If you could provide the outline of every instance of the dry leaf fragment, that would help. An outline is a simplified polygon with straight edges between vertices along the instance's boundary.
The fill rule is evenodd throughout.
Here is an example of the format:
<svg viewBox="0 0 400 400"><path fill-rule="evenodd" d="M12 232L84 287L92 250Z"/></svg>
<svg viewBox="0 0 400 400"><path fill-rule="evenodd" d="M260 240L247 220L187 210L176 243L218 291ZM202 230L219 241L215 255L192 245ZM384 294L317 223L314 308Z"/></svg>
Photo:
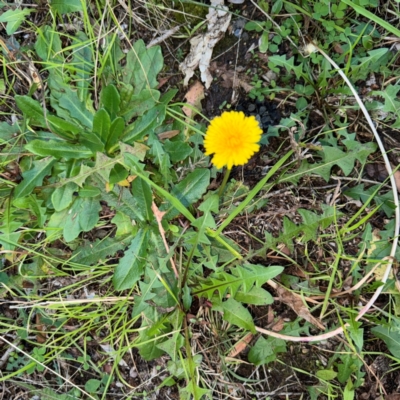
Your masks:
<svg viewBox="0 0 400 400"><path fill-rule="evenodd" d="M158 138L161 140L165 139L169 139L178 135L181 132L178 130L170 130L158 134Z"/></svg>
<svg viewBox="0 0 400 400"><path fill-rule="evenodd" d="M235 357L243 351L251 341L253 337L253 334L249 333L248 334L243 337L245 338L243 338L237 342L231 351L229 352L228 357Z"/></svg>
<svg viewBox="0 0 400 400"><path fill-rule="evenodd" d="M192 118L196 113L196 111L192 109L194 108L199 111L203 110L202 109L201 100L205 99L204 98L204 86L198 81L196 81L196 83L192 85L188 91L185 96L187 102L191 107L183 106L182 110L185 114L187 117Z"/></svg>
<svg viewBox="0 0 400 400"><path fill-rule="evenodd" d="M344 51L343 50L342 45L341 47L340 43L335 42L333 47L334 51L339 54L343 54Z"/></svg>
<svg viewBox="0 0 400 400"><path fill-rule="evenodd" d="M166 213L166 211L160 211L154 201L153 200L151 208L158 224L160 234L162 238L167 253L169 253L169 248L165 235L165 231L162 225L162 219L163 217ZM179 278L179 275L173 259L171 256L170 260L171 266L174 272L177 279Z"/></svg>
<svg viewBox="0 0 400 400"><path fill-rule="evenodd" d="M281 318L279 318L270 328L271 330L275 332L279 332L284 328L285 324L284 320Z"/></svg>
<svg viewBox="0 0 400 400"><path fill-rule="evenodd" d="M211 6L207 15L208 24L207 27L207 33L193 37L190 41L191 47L191 51L184 61L179 66L181 70L185 75L184 81L184 85L187 85L190 79L194 75L194 71L198 66L201 73L201 80L205 83L205 87L209 88L212 81L212 77L209 71L210 60L211 60L213 50L218 41L222 38L228 27L231 19L231 13L228 12L228 8L224 4L224 0L211 0Z"/></svg>
<svg viewBox="0 0 400 400"><path fill-rule="evenodd" d="M319 319L313 316L308 309L304 304L301 296L289 291L285 288L281 286L277 286L276 291L278 295L280 301L281 301L293 309L296 313L296 314L320 329L325 331L325 327Z"/></svg>
<svg viewBox="0 0 400 400"><path fill-rule="evenodd" d="M396 171L395 171L393 175L394 177L397 189L397 190L400 194L400 171L398 170Z"/></svg>
<svg viewBox="0 0 400 400"><path fill-rule="evenodd" d="M180 26L175 26L175 27L166 31L160 36L154 39L147 44L146 48L149 48L153 46L157 45L161 43L173 35L179 30L181 26L179 25Z"/></svg>
<svg viewBox="0 0 400 400"><path fill-rule="evenodd" d="M400 400L400 393L393 393L384 397L384 400Z"/></svg>

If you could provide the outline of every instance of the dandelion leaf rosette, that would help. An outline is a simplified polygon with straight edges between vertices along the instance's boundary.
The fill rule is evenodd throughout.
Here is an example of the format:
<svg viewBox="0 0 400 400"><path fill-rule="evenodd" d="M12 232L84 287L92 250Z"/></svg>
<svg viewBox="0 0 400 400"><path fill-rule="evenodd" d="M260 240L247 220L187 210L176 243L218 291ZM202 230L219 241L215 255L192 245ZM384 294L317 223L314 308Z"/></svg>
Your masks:
<svg viewBox="0 0 400 400"><path fill-rule="evenodd" d="M269 280L277 276L283 271L283 267L279 266L273 266L267 267L260 265L247 264L243 266L237 266L231 269L231 273L225 272L218 272L213 274L208 278L199 280L193 291L193 295L201 296L211 300L216 292L220 300L228 294L233 296L240 290L244 292L248 292L254 287L259 287Z"/></svg>

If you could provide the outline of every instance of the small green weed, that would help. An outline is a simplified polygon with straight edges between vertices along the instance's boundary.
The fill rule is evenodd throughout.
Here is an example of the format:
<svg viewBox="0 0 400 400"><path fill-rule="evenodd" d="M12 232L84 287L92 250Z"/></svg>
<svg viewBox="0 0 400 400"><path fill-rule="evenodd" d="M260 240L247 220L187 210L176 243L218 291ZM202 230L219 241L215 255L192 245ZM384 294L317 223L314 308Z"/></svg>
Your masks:
<svg viewBox="0 0 400 400"><path fill-rule="evenodd" d="M281 355L290 351L287 339L311 341L317 328L342 329L345 335L333 356L312 371L300 371L314 382L307 387L310 398L353 398L365 381L366 350L363 324L356 319L357 309L336 299L346 284L357 299L380 287L379 280L357 287L364 274L374 273L387 262L394 230L394 219L376 233L376 214L391 219L395 214L394 195L379 182L373 185L359 180L343 190L343 197L357 203L358 209L350 209L346 202L328 201L311 210L301 203L272 230L258 235L242 229L251 246L246 247L227 230L238 220L263 210L269 203L269 196L278 185L291 188L299 196L307 182L355 179L375 155L377 146L370 141L360 142L346 112L358 110L358 105L347 103L348 88L321 54L306 55L302 47L308 41L298 32L311 17L320 28L314 38L326 50L338 49L333 57L354 84L373 73L386 76L397 57L386 47L379 47L384 35L371 21L357 21L353 12L376 6L374 2L327 1L293 2L278 0L259 2L260 20L247 22L245 30L260 35L259 51L268 55L267 67L276 77L266 84L258 75L253 77L254 88L249 98L272 101L278 94L294 98L291 111L262 137L263 145L274 137L278 145L267 150L271 168L251 186L231 179L222 195L214 185L219 172L203 153L203 138L208 122L204 116L200 124L183 114L176 89L162 90L159 83L165 68L161 46L148 47L138 36L129 43L110 2L86 8L85 1L53 2L45 25L35 27L36 41L30 49L16 49L27 59L34 57L41 76L24 91L13 86L14 78L1 79L5 92L11 94L19 111L17 120L0 122L1 165L4 171L0 183L1 296L14 305L0 321L0 330L6 341L9 331L17 332L0 381L10 381L41 397L105 399L111 387L127 398L175 386L183 399L212 397L219 383L207 378L207 368L218 353L217 364L230 371L238 353L232 354L244 337L252 340L246 361L255 366L279 364ZM391 83L370 93L369 111L384 113L383 121L395 129L399 124L398 84ZM400 358L397 316L383 314L385 318L368 317L372 335L385 343L393 358ZM159 374L158 388L133 381L139 368L132 367L138 353L141 361L169 358L151 373ZM0 15L8 35L16 33L34 10L16 7ZM272 312L275 296L302 318L287 322ZM25 375L42 377L53 385L71 384L63 393L49 387L37 388L22 381ZM67 34L59 32L59 24L78 10L83 22ZM326 117L314 138L308 135L313 105ZM398 292L395 279L388 279L383 290L394 296L394 305L398 310ZM80 383L71 383L62 373L67 364ZM174 6L148 3L146 9L159 12ZM265 335L263 316L269 309L268 326L279 327ZM190 36L202 27L202 20L186 33ZM292 47L289 57L280 51L288 42ZM2 54L3 64L11 64L10 52ZM327 100L330 96L337 96L333 107ZM105 24L91 24L93 16Z"/></svg>

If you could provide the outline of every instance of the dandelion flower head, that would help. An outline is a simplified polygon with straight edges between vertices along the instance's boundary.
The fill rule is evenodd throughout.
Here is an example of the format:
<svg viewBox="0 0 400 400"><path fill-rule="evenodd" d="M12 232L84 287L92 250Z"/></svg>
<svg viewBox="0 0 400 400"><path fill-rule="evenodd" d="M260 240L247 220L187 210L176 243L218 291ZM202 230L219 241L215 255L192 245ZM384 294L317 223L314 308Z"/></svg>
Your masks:
<svg viewBox="0 0 400 400"><path fill-rule="evenodd" d="M219 170L225 166L230 169L234 166L243 165L248 162L252 155L258 151L261 146L257 143L261 140L262 130L258 122L254 116L245 116L243 112L230 111L222 113L222 115L213 119L210 124L206 132L204 141L205 155L213 155L212 162Z"/></svg>

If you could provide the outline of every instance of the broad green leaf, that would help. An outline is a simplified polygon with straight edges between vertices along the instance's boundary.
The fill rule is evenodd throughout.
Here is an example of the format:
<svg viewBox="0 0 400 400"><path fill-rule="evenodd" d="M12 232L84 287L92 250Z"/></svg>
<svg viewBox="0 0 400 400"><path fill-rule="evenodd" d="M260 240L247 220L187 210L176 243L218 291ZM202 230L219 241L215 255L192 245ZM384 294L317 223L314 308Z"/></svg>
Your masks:
<svg viewBox="0 0 400 400"><path fill-rule="evenodd" d="M176 359L179 354L179 350L185 345L185 341L184 337L180 334L177 334L163 342L159 344L157 344L157 347L165 352L165 353L169 355L172 361L176 361Z"/></svg>
<svg viewBox="0 0 400 400"><path fill-rule="evenodd" d="M343 390L343 400L354 400L355 398L355 386L352 381L352 379L349 379L346 384L346 385Z"/></svg>
<svg viewBox="0 0 400 400"><path fill-rule="evenodd" d="M84 199L80 198L75 199L75 200L70 208L65 210L68 214L63 222L63 235L66 242L69 242L77 238L82 231L80 226L79 217L81 210L83 200Z"/></svg>
<svg viewBox="0 0 400 400"><path fill-rule="evenodd" d="M158 102L160 98L160 91L153 89L143 89L141 92L132 96L129 103L129 107L131 111L131 113L125 111L123 115L126 120L130 120L132 117L141 115L155 106Z"/></svg>
<svg viewBox="0 0 400 400"><path fill-rule="evenodd" d="M117 211L115 215L112 219L111 222L116 225L117 229L116 234L115 232L115 237L119 237L124 236L134 231L131 218L130 218L125 214L118 211Z"/></svg>
<svg viewBox="0 0 400 400"><path fill-rule="evenodd" d="M116 290L132 289L143 273L146 261L146 257L148 250L148 245L149 235L148 230L140 229L129 247L125 252L123 257L120 260L114 272L113 279L113 283Z"/></svg>
<svg viewBox="0 0 400 400"><path fill-rule="evenodd" d="M8 250L13 251L17 246L19 240L22 233L22 231L14 232L4 232L4 226L0 226L0 244L2 245L2 249L4 250Z"/></svg>
<svg viewBox="0 0 400 400"><path fill-rule="evenodd" d="M271 14L279 14L281 10L283 5L283 1L281 0L276 0L273 4L271 10Z"/></svg>
<svg viewBox="0 0 400 400"><path fill-rule="evenodd" d="M154 107L158 102L160 98L160 93L158 90L150 89L143 89L140 93L133 95L133 87L130 97L127 92L127 97L123 103L122 101L120 115L124 120L128 122L134 117L141 116L147 111Z"/></svg>
<svg viewBox="0 0 400 400"><path fill-rule="evenodd" d="M69 1L61 0L51 0L50 7L55 11L61 13L59 14L64 14L74 12L83 11L82 9L82 5L81 0L67 0Z"/></svg>
<svg viewBox="0 0 400 400"><path fill-rule="evenodd" d="M148 338L147 343L146 341L142 344L136 346L138 347L140 356L145 360L149 361L152 360L159 358L164 355L165 355L164 351L160 349L156 346L154 340L153 342L152 338ZM159 339L158 342L160 341Z"/></svg>
<svg viewBox="0 0 400 400"><path fill-rule="evenodd" d="M330 178L332 165L340 165L341 169L342 169L345 176L348 176L354 168L355 158L351 153L347 154L338 148L332 147L325 147L321 153L322 158L322 162L319 166L317 173L323 177L327 182Z"/></svg>
<svg viewBox="0 0 400 400"><path fill-rule="evenodd" d="M68 211L67 217L65 221L65 225L63 230L63 234L66 241L69 242L75 239L82 231L87 232L94 228L99 219L99 212L101 209L100 201L93 198L84 198L78 197L74 202Z"/></svg>
<svg viewBox="0 0 400 400"><path fill-rule="evenodd" d="M51 105L55 110L58 116L59 117L66 120L71 121L71 118L81 126L92 130L93 115L87 108L85 103L81 101L78 96L77 91L72 89L70 84L65 82L65 76L61 73L61 69L52 69L49 76L48 83L50 90L50 101Z"/></svg>
<svg viewBox="0 0 400 400"><path fill-rule="evenodd" d="M71 260L75 263L84 264L89 266L94 264L98 264L101 262L105 262L108 257L113 256L119 251L123 250L128 244L131 240L131 238L125 238L121 240L121 238L114 238L108 237L103 240L87 241L81 246L80 246L73 252Z"/></svg>
<svg viewBox="0 0 400 400"><path fill-rule="evenodd" d="M76 92L70 90L63 95L59 100L59 106L67 110L70 115L84 126L90 129L92 128L93 118L93 114L87 110L84 104L79 99Z"/></svg>
<svg viewBox="0 0 400 400"><path fill-rule="evenodd" d="M166 140L164 143L164 148L165 150L169 155L172 162L176 163L180 161L184 160L189 156L190 156L193 151L193 148L187 143L180 141L174 141Z"/></svg>
<svg viewBox="0 0 400 400"><path fill-rule="evenodd" d="M79 191L79 195L80 197L91 198L98 196L102 194L102 191L97 187L86 185L81 189Z"/></svg>
<svg viewBox="0 0 400 400"><path fill-rule="evenodd" d="M155 131L153 130L162 124L164 120L166 111L166 107L163 105L159 105L161 106L154 107L140 117L136 119L136 121L126 127L124 134L121 140L126 143L131 143L143 139L147 135Z"/></svg>
<svg viewBox="0 0 400 400"><path fill-rule="evenodd" d="M167 368L170 374L178 379L183 379L188 376L191 367L193 369L200 368L203 358L200 354L195 354L197 355L192 356L192 362L187 358L181 357L175 361L168 361Z"/></svg>
<svg viewBox="0 0 400 400"><path fill-rule="evenodd" d="M166 106L170 103L171 100L175 97L179 90L177 89L169 89L168 91L162 94L160 101L162 103Z"/></svg>
<svg viewBox="0 0 400 400"><path fill-rule="evenodd" d="M104 152L104 144L99 137L91 132L81 132L79 141L81 145L85 146L89 149L94 153L100 153Z"/></svg>
<svg viewBox="0 0 400 400"><path fill-rule="evenodd" d="M213 307L215 310L223 312L223 319L232 324L250 331L254 334L256 332L255 327L252 316L248 310L239 302L235 300L231 297L226 301L220 302L222 303L214 302L216 303Z"/></svg>
<svg viewBox="0 0 400 400"><path fill-rule="evenodd" d="M112 121L115 119L119 112L120 104L121 101L119 92L114 85L110 84L102 89L100 96L100 107L103 107L108 113Z"/></svg>
<svg viewBox="0 0 400 400"><path fill-rule="evenodd" d="M14 98L18 107L22 111L25 116L29 118L29 124L37 127L48 128L44 117L44 113L42 105L37 101L28 96L24 96L16 95Z"/></svg>
<svg viewBox="0 0 400 400"><path fill-rule="evenodd" d="M174 310L176 311L177 299L175 295L177 291L176 280L171 288L173 290L167 290L165 286L161 286L153 289L157 296L154 299L154 303L159 307L157 311L161 314L166 314ZM159 258L158 261L160 269L166 270L166 259ZM168 271L164 276L168 282L173 282L174 276L172 272ZM154 248L153 253L156 251ZM154 244L154 241L151 242Z"/></svg>
<svg viewBox="0 0 400 400"><path fill-rule="evenodd" d="M134 88L134 94L138 94L144 89L153 89L158 86L157 77L163 66L163 59L160 46L154 46L148 49L147 50L143 40L137 40L134 44L133 48L128 52L126 59L126 66L122 72L124 82L132 84Z"/></svg>
<svg viewBox="0 0 400 400"><path fill-rule="evenodd" d="M110 172L109 181L110 184L115 184L122 181L127 178L128 174L128 172L125 167L120 164L116 164Z"/></svg>
<svg viewBox="0 0 400 400"><path fill-rule="evenodd" d="M46 158L39 160L33 162L33 168L23 173L22 172L23 180L16 186L14 193L14 198L24 197L30 194L36 186L40 186L42 183L45 176L50 174L51 169L56 162L54 158L50 157L46 157Z"/></svg>
<svg viewBox="0 0 400 400"><path fill-rule="evenodd" d="M137 176L132 183L131 188L132 193L134 201L137 207L138 215L140 215L142 221L150 221L154 219L153 213L151 209L152 201L152 192L150 187L147 182Z"/></svg>
<svg viewBox="0 0 400 400"><path fill-rule="evenodd" d="M82 207L79 214L79 223L82 231L87 232L94 228L99 220L99 213L102 207L101 206L99 200L91 197L89 198L83 198L83 202Z"/></svg>
<svg viewBox="0 0 400 400"><path fill-rule="evenodd" d="M125 122L123 118L119 117L115 119L112 121L110 128L107 142L105 147L107 151L111 151L112 149L118 142L121 138L123 134L125 127Z"/></svg>
<svg viewBox="0 0 400 400"><path fill-rule="evenodd" d="M377 234L372 234L372 228L368 223L362 237L364 241L367 245L371 252L368 255L370 259L382 259L390 254L394 232L394 219L391 219L385 226L385 228L381 230ZM396 249L396 259L399 257L400 253L399 249Z"/></svg>
<svg viewBox="0 0 400 400"><path fill-rule="evenodd" d="M239 291L235 294L234 299L242 303L250 304L255 305L263 305L272 304L274 300L272 296L269 292L262 288L258 287L253 287L250 291L246 292L242 291Z"/></svg>
<svg viewBox="0 0 400 400"><path fill-rule="evenodd" d="M36 224L39 228L43 228L47 218L46 213L46 207L42 206L44 202L43 200L39 200L35 194L31 194L28 198L28 206L30 211L36 218Z"/></svg>
<svg viewBox="0 0 400 400"><path fill-rule="evenodd" d="M54 132L67 139L71 139L82 131L82 128L71 122L50 114L47 114L47 119L49 123L50 126Z"/></svg>
<svg viewBox="0 0 400 400"><path fill-rule="evenodd" d="M20 132L20 128L17 124L11 125L4 121L0 123L0 144L10 143L14 141L16 136Z"/></svg>
<svg viewBox="0 0 400 400"><path fill-rule="evenodd" d="M210 173L209 169L201 169L199 168L190 173L179 183L172 188L171 194L182 204L187 207L199 200L204 193L205 193L210 182ZM166 218L170 219L178 215L178 211L176 209L172 209L167 214Z"/></svg>
<svg viewBox="0 0 400 400"><path fill-rule="evenodd" d="M272 337L265 338L261 336L250 350L248 356L250 362L256 365L260 365L267 364L273 361L277 358L277 354L287 351L286 347L286 343L284 340Z"/></svg>
<svg viewBox="0 0 400 400"><path fill-rule="evenodd" d="M330 225L331 225L340 213L335 213L334 207L326 206L324 204L322 216L305 209L299 209L298 212L302 217L303 222L304 226L304 236L302 240L305 243L311 240L316 240L317 236L318 229L324 230Z"/></svg>
<svg viewBox="0 0 400 400"><path fill-rule="evenodd" d="M268 49L269 41L269 31L264 31L259 40L259 49L261 53L265 53Z"/></svg>
<svg viewBox="0 0 400 400"><path fill-rule="evenodd" d="M400 333L398 329L392 329L387 326L378 326L371 329L371 332L377 337L383 340L391 354L396 358L400 358Z"/></svg>
<svg viewBox="0 0 400 400"><path fill-rule="evenodd" d="M77 89L78 98L83 104L87 104L90 99L89 87L91 83L91 78L94 66L93 57L94 52L91 46L91 42L83 31L78 31L75 36L72 43L73 48L74 48L72 60L75 70L75 85Z"/></svg>
<svg viewBox="0 0 400 400"><path fill-rule="evenodd" d="M249 31L253 31L260 32L264 29L264 23L261 21L248 21L245 25L245 29Z"/></svg>
<svg viewBox="0 0 400 400"><path fill-rule="evenodd" d="M153 159L153 161L158 167L159 172L163 175L165 182L170 182L170 171L171 165L168 153L165 152L163 146L154 133L150 133L147 143L150 148L149 152Z"/></svg>
<svg viewBox="0 0 400 400"><path fill-rule="evenodd" d="M50 242L54 241L62 236L62 232L65 224L66 219L68 216L68 212L69 210L70 209L66 208L61 211L57 212L56 210L53 214L52 213L47 224L45 228L47 239Z"/></svg>
<svg viewBox="0 0 400 400"><path fill-rule="evenodd" d="M109 114L108 113L104 108L99 109L94 116L93 121L93 133L95 133L101 140L104 145L106 144L109 138L110 130L111 123Z"/></svg>
<svg viewBox="0 0 400 400"><path fill-rule="evenodd" d="M217 195L212 195L209 197L204 201L203 200L202 204L197 208L205 214L206 213L218 213L219 209L219 196Z"/></svg>
<svg viewBox="0 0 400 400"><path fill-rule="evenodd" d="M350 321L350 325L347 329L350 334L350 336L359 352L361 352L363 347L364 341L364 329L360 327L362 326L361 322L356 321L352 320L354 321Z"/></svg>
<svg viewBox="0 0 400 400"><path fill-rule="evenodd" d="M131 220L136 221L141 221L142 217L139 210L137 208L137 203L129 189L123 187L116 184L110 192L103 192L102 199L107 202L107 204L115 209L131 218Z"/></svg>
<svg viewBox="0 0 400 400"><path fill-rule="evenodd" d="M319 370L316 372L316 376L320 379L324 380L325 381L329 381L335 379L337 375L337 372L329 369L324 369L326 370Z"/></svg>
<svg viewBox="0 0 400 400"><path fill-rule="evenodd" d="M13 10L9 10L5 12L0 15L0 22L4 22L8 24L6 26L6 31L7 35L11 35L15 33L21 24L25 21L25 17L30 14L34 10L27 8L19 9L17 8Z"/></svg>
<svg viewBox="0 0 400 400"><path fill-rule="evenodd" d="M42 60L46 61L50 59L52 62L63 61L62 49L62 45L59 32L58 32L51 27L47 25L42 27L36 26L37 40L35 44L35 50L37 54Z"/></svg>
<svg viewBox="0 0 400 400"><path fill-rule="evenodd" d="M93 152L86 147L81 145L75 144L70 144L66 142L57 141L53 140L46 141L38 140L36 139L27 144L25 148L32 153L41 156L52 156L58 159L62 158L69 159L82 159L89 158L93 156Z"/></svg>
<svg viewBox="0 0 400 400"><path fill-rule="evenodd" d="M70 206L73 199L73 195L75 191L79 190L78 186L74 183L70 182L63 186L56 188L53 193L51 197L52 202L55 210L60 211Z"/></svg>
<svg viewBox="0 0 400 400"><path fill-rule="evenodd" d="M364 184L360 184L344 191L344 194L356 200L361 200L363 204L364 203L369 200L373 192L377 189L377 184L372 187L375 188L371 191L370 189L372 188L366 189Z"/></svg>
<svg viewBox="0 0 400 400"><path fill-rule="evenodd" d="M101 384L101 381L98 379L90 379L86 381L85 386L84 386L86 391L90 393L95 393L99 388Z"/></svg>

